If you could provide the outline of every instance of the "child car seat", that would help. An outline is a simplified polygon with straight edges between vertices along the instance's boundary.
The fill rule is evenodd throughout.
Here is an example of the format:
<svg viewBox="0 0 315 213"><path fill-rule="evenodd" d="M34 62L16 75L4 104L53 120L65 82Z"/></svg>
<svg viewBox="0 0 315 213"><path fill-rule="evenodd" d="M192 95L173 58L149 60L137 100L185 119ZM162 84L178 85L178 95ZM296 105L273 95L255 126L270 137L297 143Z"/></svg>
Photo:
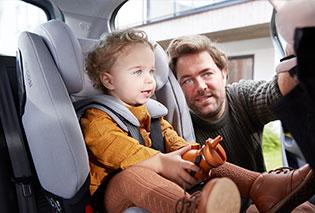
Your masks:
<svg viewBox="0 0 315 213"><path fill-rule="evenodd" d="M81 130L72 103L102 92L94 88L84 71L84 56L99 41L87 39L77 39L73 34L70 28L63 22L53 20L39 26L36 30L36 34L25 32L20 35L19 47L21 54L26 94L25 109L23 116L23 124L38 177L43 188L58 199L60 206L67 200L72 200L80 190L86 194L88 184L88 158ZM184 96L176 80L168 67L166 55L162 47L158 46L155 50L157 75L156 74L157 86L156 99L168 107L169 113L166 117L182 137L189 141L194 139L190 117Z"/></svg>

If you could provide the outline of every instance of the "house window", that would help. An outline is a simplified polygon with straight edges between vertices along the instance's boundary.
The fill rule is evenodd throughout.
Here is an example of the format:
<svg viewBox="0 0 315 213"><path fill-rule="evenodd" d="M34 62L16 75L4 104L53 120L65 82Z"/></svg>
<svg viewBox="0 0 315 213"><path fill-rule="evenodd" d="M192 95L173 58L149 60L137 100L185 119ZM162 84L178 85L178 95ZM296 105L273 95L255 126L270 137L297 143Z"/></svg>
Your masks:
<svg viewBox="0 0 315 213"><path fill-rule="evenodd" d="M250 80L248 79L253 79L254 61L254 55L243 55L239 56L232 56L227 59L229 60L228 67L229 72L228 79L228 83L238 82L239 80L243 79Z"/></svg>

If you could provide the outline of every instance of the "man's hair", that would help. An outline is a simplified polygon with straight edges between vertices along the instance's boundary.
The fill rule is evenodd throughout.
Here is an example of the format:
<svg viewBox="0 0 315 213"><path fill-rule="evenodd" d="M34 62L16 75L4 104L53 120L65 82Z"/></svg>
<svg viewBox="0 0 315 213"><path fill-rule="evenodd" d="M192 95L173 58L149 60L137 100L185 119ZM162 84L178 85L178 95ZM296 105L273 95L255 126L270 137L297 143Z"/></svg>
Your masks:
<svg viewBox="0 0 315 213"><path fill-rule="evenodd" d="M177 77L176 65L179 58L185 55L200 53L200 52L207 51L213 59L215 63L221 71L227 68L227 64L228 60L225 54L214 46L209 38L205 36L201 35L191 35L189 36L185 36L174 39L171 41L167 49L167 53L169 58L169 66L170 68L173 72L176 77Z"/></svg>
<svg viewBox="0 0 315 213"><path fill-rule="evenodd" d="M107 90L102 83L100 79L100 74L105 72L109 72L119 56L121 54L127 49L131 47L136 44L143 44L149 46L153 50L154 48L152 44L148 41L148 37L144 31L132 29L126 29L128 30L116 31L104 36L91 52L89 52L86 58L85 63L86 72L93 83L93 86L99 89L102 89L107 94Z"/></svg>

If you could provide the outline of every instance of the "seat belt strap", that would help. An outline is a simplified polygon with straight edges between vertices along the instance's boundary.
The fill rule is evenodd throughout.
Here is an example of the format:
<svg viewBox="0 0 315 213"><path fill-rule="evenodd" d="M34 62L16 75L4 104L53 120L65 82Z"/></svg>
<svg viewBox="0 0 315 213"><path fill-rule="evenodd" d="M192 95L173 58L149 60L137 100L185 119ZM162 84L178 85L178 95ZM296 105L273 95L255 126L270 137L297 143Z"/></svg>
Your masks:
<svg viewBox="0 0 315 213"><path fill-rule="evenodd" d="M5 68L3 64L0 67L0 80L1 78L0 87L0 119L4 133L5 137L6 144L9 154L10 159L11 161L17 194L19 208L19 212L27 213L30 212L37 212L34 194L31 183L32 175L29 162L23 140L22 132L13 98L10 81Z"/></svg>

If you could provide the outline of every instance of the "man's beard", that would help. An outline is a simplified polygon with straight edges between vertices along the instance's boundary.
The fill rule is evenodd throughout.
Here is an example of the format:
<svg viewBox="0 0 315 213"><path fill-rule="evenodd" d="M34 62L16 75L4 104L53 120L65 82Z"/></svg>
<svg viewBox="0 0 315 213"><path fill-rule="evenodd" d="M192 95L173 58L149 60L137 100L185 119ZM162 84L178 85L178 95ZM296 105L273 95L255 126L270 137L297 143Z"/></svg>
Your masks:
<svg viewBox="0 0 315 213"><path fill-rule="evenodd" d="M217 106L216 109L212 110L211 110L208 112L203 112L201 109L205 108L201 106L198 107L194 106L190 106L190 109L197 115L202 118L206 120L216 120L220 118L221 116L220 111L221 113L223 106L224 108L224 101L220 101Z"/></svg>

